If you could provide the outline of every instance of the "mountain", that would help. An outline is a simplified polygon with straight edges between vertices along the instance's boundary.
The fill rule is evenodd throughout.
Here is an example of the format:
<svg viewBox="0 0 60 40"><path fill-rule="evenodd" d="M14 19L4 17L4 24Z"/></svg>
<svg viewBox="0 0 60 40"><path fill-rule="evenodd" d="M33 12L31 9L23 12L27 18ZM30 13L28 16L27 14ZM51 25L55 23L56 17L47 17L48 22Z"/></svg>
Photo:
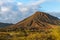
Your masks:
<svg viewBox="0 0 60 40"><path fill-rule="evenodd" d="M0 28L3 28L7 26L13 25L14 24L6 23L1 23L0 21Z"/></svg>
<svg viewBox="0 0 60 40"><path fill-rule="evenodd" d="M60 19L58 19L58 18L48 14L49 13L41 12L36 12L36 13L29 17L13 25L8 26L3 28L0 28L0 39L3 40L60 40Z"/></svg>
<svg viewBox="0 0 60 40"><path fill-rule="evenodd" d="M25 29L30 29L28 30L34 29L39 30L43 28L45 29L50 28L56 27L52 25L60 25L60 19L58 19L58 18L48 14L49 13L41 12L36 12L36 13L29 17L19 22L18 23L11 26L5 28L6 30L12 30L10 31L14 30ZM4 29L4 28L3 28L3 29Z"/></svg>

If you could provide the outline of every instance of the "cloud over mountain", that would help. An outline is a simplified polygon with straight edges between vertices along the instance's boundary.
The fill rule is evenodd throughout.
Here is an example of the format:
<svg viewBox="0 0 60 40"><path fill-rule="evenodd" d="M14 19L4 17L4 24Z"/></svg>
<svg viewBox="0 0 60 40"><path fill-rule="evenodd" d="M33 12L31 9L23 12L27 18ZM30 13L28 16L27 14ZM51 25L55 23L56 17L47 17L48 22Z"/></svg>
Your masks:
<svg viewBox="0 0 60 40"><path fill-rule="evenodd" d="M28 16L29 11L31 10L32 13L38 9L37 5L38 5L44 2L46 0L30 0L26 1L29 3L17 2L17 0L0 0L0 13L1 17L0 15L0 21L3 22L11 22L11 23L15 22L15 23L19 20L23 18L25 18L26 14ZM31 14L31 13L30 12L30 14Z"/></svg>
<svg viewBox="0 0 60 40"><path fill-rule="evenodd" d="M41 10L40 9L40 4L41 4L47 1L48 0L0 0L0 21L2 22L15 23L31 15L32 13L33 15L33 12ZM26 2L25 3L25 1L26 1Z"/></svg>

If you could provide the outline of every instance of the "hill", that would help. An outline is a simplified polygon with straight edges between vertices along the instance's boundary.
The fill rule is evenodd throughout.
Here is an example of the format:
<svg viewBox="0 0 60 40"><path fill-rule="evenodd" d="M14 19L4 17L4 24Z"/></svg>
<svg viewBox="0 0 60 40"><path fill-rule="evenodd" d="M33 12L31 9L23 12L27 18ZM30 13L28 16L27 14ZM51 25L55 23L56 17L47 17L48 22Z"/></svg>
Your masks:
<svg viewBox="0 0 60 40"><path fill-rule="evenodd" d="M4 23L0 22L0 28L3 28L9 26L14 24L7 23Z"/></svg>

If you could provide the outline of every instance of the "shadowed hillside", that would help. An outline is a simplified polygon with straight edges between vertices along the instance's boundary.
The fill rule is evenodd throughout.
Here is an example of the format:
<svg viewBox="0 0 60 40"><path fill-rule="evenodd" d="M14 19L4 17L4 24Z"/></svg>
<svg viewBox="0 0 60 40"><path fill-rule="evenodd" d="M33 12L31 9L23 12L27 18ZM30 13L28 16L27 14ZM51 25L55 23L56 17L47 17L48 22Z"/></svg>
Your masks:
<svg viewBox="0 0 60 40"><path fill-rule="evenodd" d="M3 28L7 26L13 25L14 24L4 23L0 23L0 28Z"/></svg>

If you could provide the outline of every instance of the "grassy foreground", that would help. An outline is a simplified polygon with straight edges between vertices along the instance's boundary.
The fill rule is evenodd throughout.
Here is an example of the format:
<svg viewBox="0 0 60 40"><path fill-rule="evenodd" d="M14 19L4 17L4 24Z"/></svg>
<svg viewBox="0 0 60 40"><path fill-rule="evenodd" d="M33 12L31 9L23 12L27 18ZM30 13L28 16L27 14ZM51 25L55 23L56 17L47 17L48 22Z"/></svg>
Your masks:
<svg viewBox="0 0 60 40"><path fill-rule="evenodd" d="M60 27L55 27L57 28L46 29L48 30L44 29L35 31L31 30L22 30L16 31L12 32L14 31L10 32L0 32L0 40L60 40Z"/></svg>

